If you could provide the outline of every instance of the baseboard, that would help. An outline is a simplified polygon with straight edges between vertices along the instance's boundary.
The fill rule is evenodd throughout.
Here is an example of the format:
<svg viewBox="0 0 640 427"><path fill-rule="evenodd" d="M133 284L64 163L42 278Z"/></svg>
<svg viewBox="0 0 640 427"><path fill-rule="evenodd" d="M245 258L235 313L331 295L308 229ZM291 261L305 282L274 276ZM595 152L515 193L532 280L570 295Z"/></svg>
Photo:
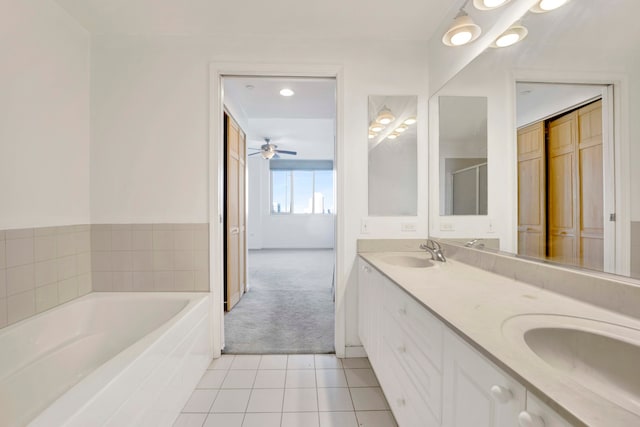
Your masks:
<svg viewBox="0 0 640 427"><path fill-rule="evenodd" d="M362 345L358 346L349 346L345 347L345 358L352 358L367 357L366 351Z"/></svg>

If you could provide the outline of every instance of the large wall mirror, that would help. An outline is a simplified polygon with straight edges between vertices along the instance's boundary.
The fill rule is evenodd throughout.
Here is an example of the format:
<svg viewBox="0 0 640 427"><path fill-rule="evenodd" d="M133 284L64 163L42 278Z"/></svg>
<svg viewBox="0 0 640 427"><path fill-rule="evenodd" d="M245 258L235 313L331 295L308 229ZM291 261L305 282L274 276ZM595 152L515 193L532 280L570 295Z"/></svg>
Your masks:
<svg viewBox="0 0 640 427"><path fill-rule="evenodd" d="M502 49L487 48L430 99L430 182L437 182L435 194L430 195L429 232L434 237L464 239L499 239L501 250L533 259L640 278L640 168L632 166L640 163L640 110L640 27L633 23L640 10L640 2L633 0L606 2L599 0L568 1L564 6L547 13L525 13L517 23L529 29L527 37L520 42ZM486 217L439 216L446 211L446 188L441 181L443 174L441 156L437 154L442 148L438 116L443 114L440 99L444 96L487 97L488 204ZM484 12L469 10L470 14Z"/></svg>
<svg viewBox="0 0 640 427"><path fill-rule="evenodd" d="M368 105L369 128L368 133L368 216L417 216L417 210L417 96L369 96Z"/></svg>

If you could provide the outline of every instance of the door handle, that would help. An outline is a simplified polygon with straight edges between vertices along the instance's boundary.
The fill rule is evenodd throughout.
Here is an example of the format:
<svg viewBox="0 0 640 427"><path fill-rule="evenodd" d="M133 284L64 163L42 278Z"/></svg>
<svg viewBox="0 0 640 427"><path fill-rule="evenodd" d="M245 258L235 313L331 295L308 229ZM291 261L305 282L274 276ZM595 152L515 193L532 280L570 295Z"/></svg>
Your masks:
<svg viewBox="0 0 640 427"><path fill-rule="evenodd" d="M230 233L233 235L239 234L239 229L238 227L234 227L230 229Z"/></svg>

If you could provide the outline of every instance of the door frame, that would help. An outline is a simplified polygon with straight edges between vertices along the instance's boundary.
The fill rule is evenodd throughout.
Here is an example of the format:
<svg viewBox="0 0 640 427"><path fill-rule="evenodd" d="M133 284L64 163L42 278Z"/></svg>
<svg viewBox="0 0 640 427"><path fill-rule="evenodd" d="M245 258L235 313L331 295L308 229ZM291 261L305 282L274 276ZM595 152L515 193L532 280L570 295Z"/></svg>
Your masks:
<svg viewBox="0 0 640 427"><path fill-rule="evenodd" d="M345 216L343 210L344 187L343 99L343 69L342 65L322 64L278 64L239 62L214 62L209 65L210 98L209 121L209 161L208 165L209 205L209 272L211 315L213 357L220 357L224 343L224 255L223 250L224 230L223 223L224 201L224 149L223 102L224 96L222 82L223 76L262 77L288 77L333 78L336 82L336 107L334 168L336 176L335 188L336 224L334 229L335 253L335 264L334 278L336 285L334 307L335 350L338 357L344 357L346 344L346 321L345 292L346 288L345 263L341 257L345 248Z"/></svg>
<svg viewBox="0 0 640 427"><path fill-rule="evenodd" d="M605 248L604 271L626 276L630 276L630 230L631 226L630 197L630 186L629 141L628 128L629 124L628 107L629 103L628 78L625 74L615 73L594 73L582 71L562 71L515 69L511 77L513 92L512 105L515 112L517 92L516 87L517 82L602 85L603 115L603 158L604 228ZM513 190L517 195L517 169L513 178ZM610 213L616 213L616 221L612 222L607 220ZM517 163L517 150L513 149L512 156ZM606 174L608 170L614 170L613 179ZM517 205L513 207L515 218L517 218ZM517 245L517 227L514 237ZM514 113L514 128L517 132Z"/></svg>

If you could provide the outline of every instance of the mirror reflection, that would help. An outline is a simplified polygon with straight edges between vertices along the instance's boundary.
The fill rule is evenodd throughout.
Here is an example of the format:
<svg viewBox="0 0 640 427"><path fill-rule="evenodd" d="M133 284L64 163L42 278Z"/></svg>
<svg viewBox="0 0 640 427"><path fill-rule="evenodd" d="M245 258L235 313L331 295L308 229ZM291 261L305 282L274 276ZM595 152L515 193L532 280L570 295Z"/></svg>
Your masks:
<svg viewBox="0 0 640 427"><path fill-rule="evenodd" d="M487 97L449 96L439 96L439 130L440 192L441 196L440 215L487 215Z"/></svg>
<svg viewBox="0 0 640 427"><path fill-rule="evenodd" d="M417 216L417 96L370 96L368 102L368 116L369 120L368 141L368 210L369 216Z"/></svg>
<svg viewBox="0 0 640 427"><path fill-rule="evenodd" d="M443 88L440 93L470 94L488 97L488 152L489 198L487 219L482 221L467 217L448 217L445 224L438 216L430 215L430 233L439 238L480 239L498 238L502 251L548 261L640 278L640 167L640 123L636 119L640 110L640 51L637 47L640 31L634 20L640 10L640 3L634 0L603 2L599 0L580 0L566 3L563 7L547 13L526 13L517 24L528 27L528 36L519 43L503 48L491 48L482 53ZM446 190L441 182L438 187L440 193L431 203L439 204L436 212L446 212Z"/></svg>

